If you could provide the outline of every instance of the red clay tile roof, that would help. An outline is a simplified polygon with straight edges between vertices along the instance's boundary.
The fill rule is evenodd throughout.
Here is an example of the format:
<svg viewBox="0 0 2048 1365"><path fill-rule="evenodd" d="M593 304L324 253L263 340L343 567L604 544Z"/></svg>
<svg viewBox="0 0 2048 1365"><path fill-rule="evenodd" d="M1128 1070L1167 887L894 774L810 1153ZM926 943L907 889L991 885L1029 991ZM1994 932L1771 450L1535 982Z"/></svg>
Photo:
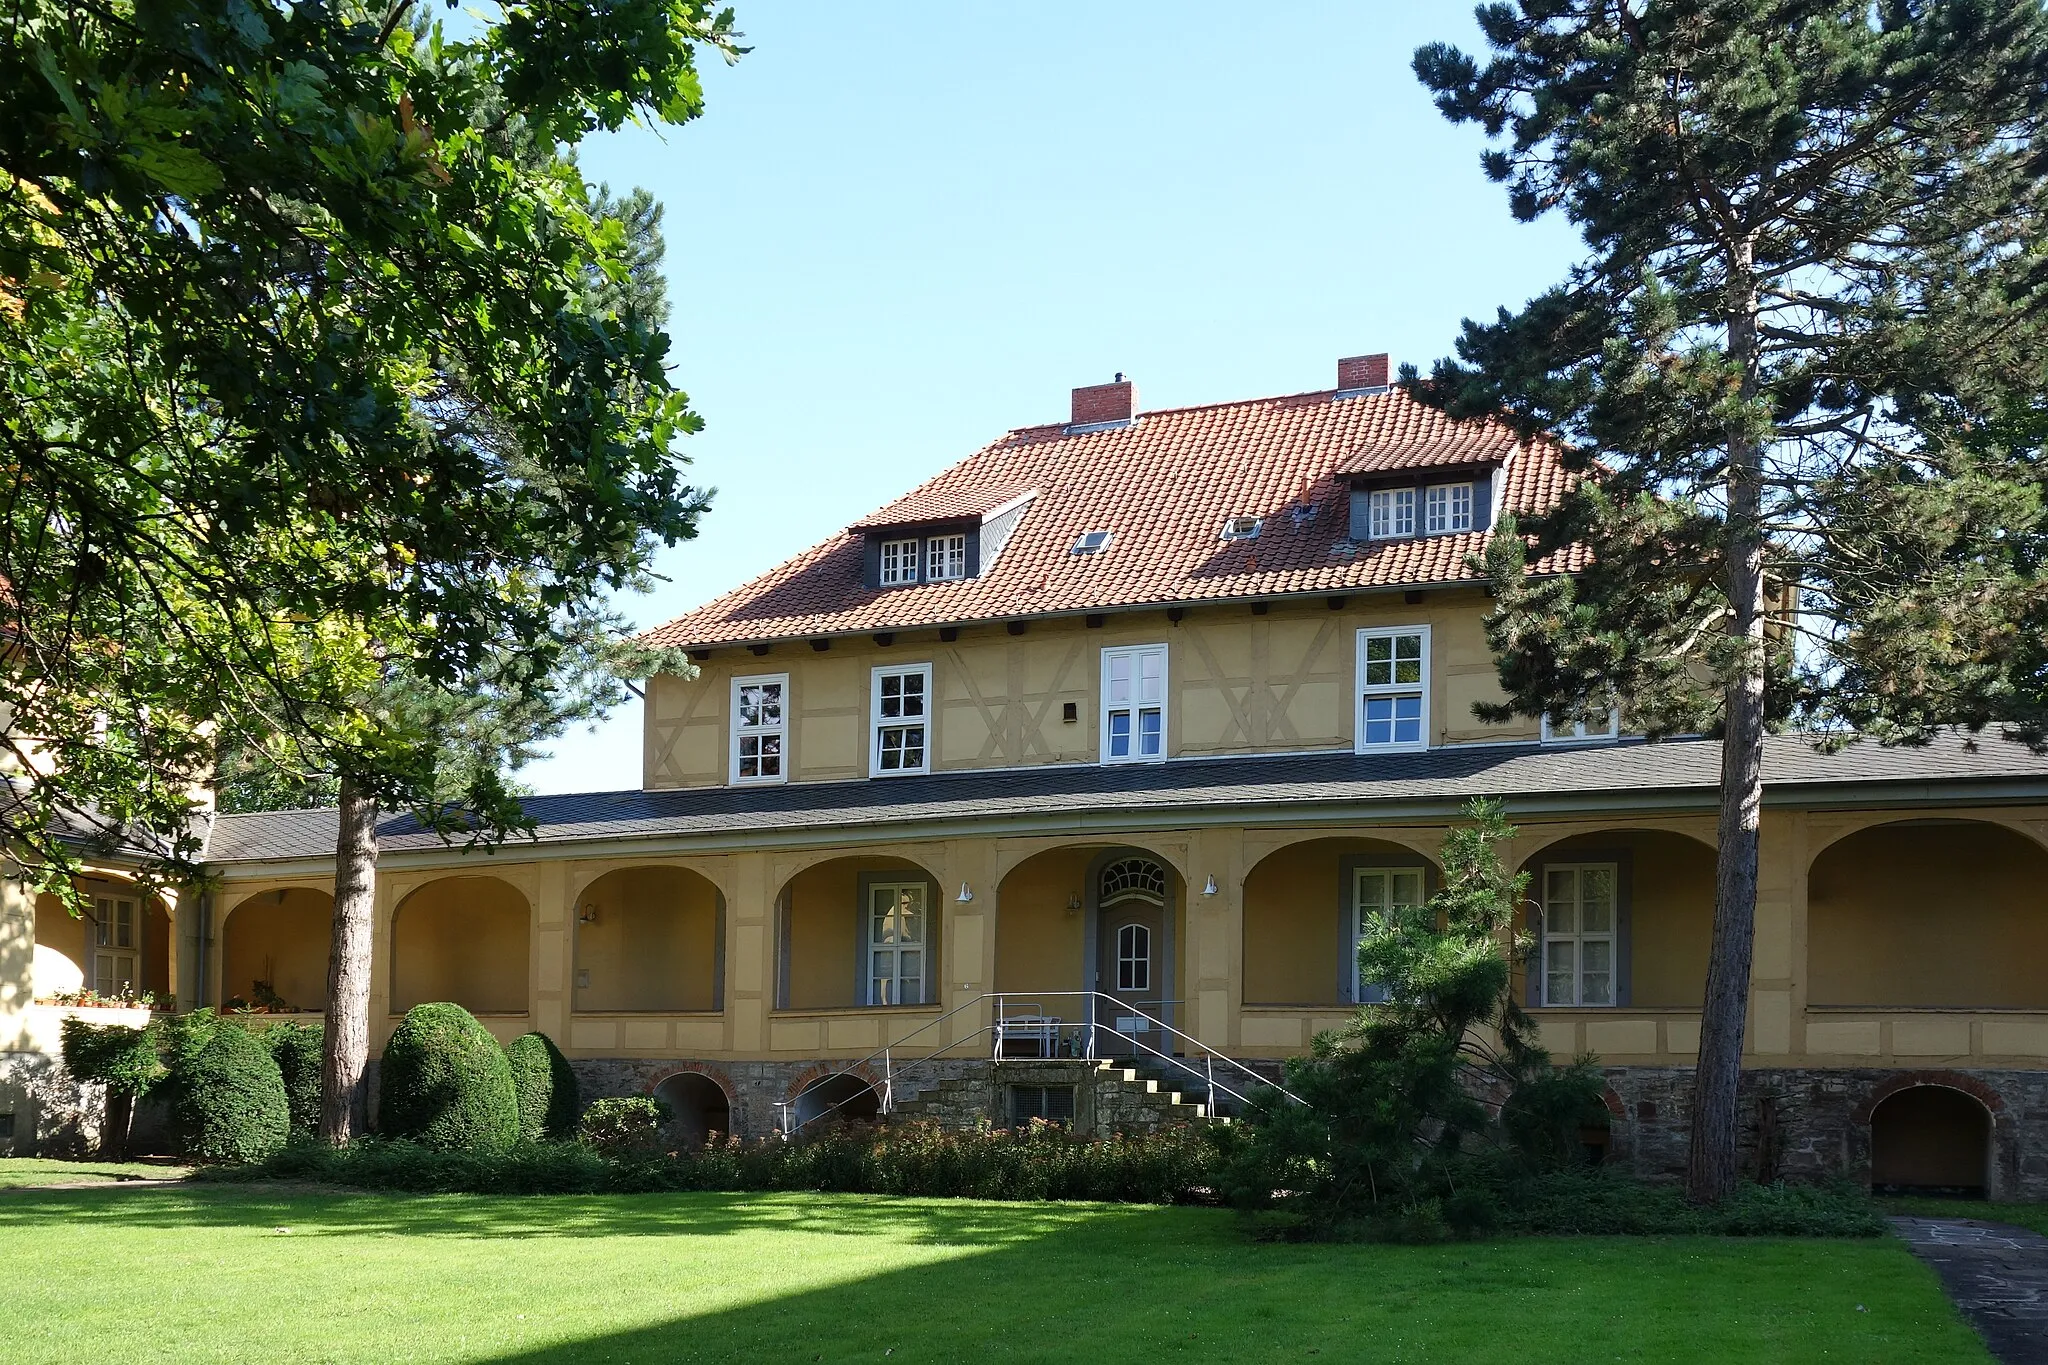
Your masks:
<svg viewBox="0 0 2048 1365"><path fill-rule="evenodd" d="M976 485L942 487L936 481L888 504L851 525L850 530L863 531L964 520L979 520L989 513L1033 494L1032 488L992 488Z"/></svg>
<svg viewBox="0 0 2048 1365"><path fill-rule="evenodd" d="M1485 532L1366 544L1349 541L1349 473L1506 460L1505 508L1522 512L1551 506L1573 479L1547 440L1520 447L1506 429L1490 423L1456 423L1395 390L1343 399L1328 391L1141 414L1132 424L1071 434L1063 424L1014 430L857 525L901 524L908 516L975 516L1037 489L1005 549L981 577L881 590L863 585L863 536L854 527L687 615L647 632L649 644L694 648L1172 604L1449 583L1477 579L1466 560L1486 544ZM1219 533L1227 517L1264 516L1257 539L1225 542ZM1115 532L1105 551L1081 557L1068 552L1077 535L1093 529ZM1535 569L1568 571L1581 566L1573 553ZM1303 491L1315 515L1298 518L1290 509Z"/></svg>

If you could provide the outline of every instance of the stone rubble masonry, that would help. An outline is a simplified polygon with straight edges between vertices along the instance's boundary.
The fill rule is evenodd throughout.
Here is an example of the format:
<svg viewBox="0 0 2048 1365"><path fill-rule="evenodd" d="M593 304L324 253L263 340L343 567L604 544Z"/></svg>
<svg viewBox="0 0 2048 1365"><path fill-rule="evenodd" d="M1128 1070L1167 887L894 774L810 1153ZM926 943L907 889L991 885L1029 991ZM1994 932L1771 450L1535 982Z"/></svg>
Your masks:
<svg viewBox="0 0 2048 1365"><path fill-rule="evenodd" d="M905 1117L920 1117L958 1128L1008 1123L1008 1085L1075 1085L1077 1133L1150 1131L1166 1124L1195 1121L1205 1116L1202 1106L1180 1100L1177 1093L1124 1067L1085 1061L1008 1061L996 1064L979 1057L925 1061L893 1078L895 1110ZM780 1130L799 1093L815 1081L841 1073L861 1074L879 1093L892 1080L878 1069L828 1063L748 1062L681 1062L665 1059L573 1059L583 1102L607 1096L653 1094L664 1081L681 1074L703 1075L721 1086L730 1106L733 1132L740 1137L766 1136Z"/></svg>

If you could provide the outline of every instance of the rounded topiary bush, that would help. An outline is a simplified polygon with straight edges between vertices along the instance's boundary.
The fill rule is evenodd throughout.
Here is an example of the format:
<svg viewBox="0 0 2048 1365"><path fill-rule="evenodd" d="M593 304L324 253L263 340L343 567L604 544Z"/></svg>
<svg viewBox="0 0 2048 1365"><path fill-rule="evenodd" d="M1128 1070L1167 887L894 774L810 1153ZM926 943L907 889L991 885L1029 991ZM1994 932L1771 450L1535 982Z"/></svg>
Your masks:
<svg viewBox="0 0 2048 1365"><path fill-rule="evenodd" d="M290 1124L290 1109L280 1069L265 1046L241 1026L216 1027L207 1042L180 1068L172 1098L172 1116L182 1152L188 1159L244 1163L266 1158L286 1143Z"/></svg>
<svg viewBox="0 0 2048 1365"><path fill-rule="evenodd" d="M262 1038L281 1072L289 1106L291 1134L308 1138L318 1133L321 1114L321 1082L323 1025L308 1023L283 1023L267 1029Z"/></svg>
<svg viewBox="0 0 2048 1365"><path fill-rule="evenodd" d="M511 1068L521 1141L561 1140L571 1136L578 1114L578 1082L566 1058L545 1034L537 1031L518 1036L505 1050Z"/></svg>
<svg viewBox="0 0 2048 1365"><path fill-rule="evenodd" d="M384 1050L379 1079L379 1129L387 1136L405 1138L436 1148L493 1151L511 1146L520 1128L510 1065L504 1049L467 1010L455 1004L442 1002L417 1005L403 1019Z"/></svg>

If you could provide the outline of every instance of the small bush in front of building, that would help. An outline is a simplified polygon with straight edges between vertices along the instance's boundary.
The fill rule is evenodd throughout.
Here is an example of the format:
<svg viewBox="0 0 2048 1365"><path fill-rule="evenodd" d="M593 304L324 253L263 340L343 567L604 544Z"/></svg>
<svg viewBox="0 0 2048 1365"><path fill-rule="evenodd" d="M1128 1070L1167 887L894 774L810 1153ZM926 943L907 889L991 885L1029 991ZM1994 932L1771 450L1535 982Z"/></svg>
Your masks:
<svg viewBox="0 0 2048 1365"><path fill-rule="evenodd" d="M450 1002L416 1005L403 1019L384 1050L379 1079L379 1129L385 1136L410 1140L426 1147L494 1152L512 1147L520 1127L511 1069L504 1049L468 1011Z"/></svg>
<svg viewBox="0 0 2048 1365"><path fill-rule="evenodd" d="M1549 1172L1512 1182L1497 1192L1500 1231L1544 1235L1691 1235L1817 1237L1866 1237L1883 1235L1888 1229L1881 1212L1862 1188L1845 1182L1825 1185L1743 1184L1733 1198L1712 1207L1690 1204L1677 1184L1648 1184L1618 1172L1586 1167Z"/></svg>
<svg viewBox="0 0 2048 1365"><path fill-rule="evenodd" d="M550 1038L535 1030L517 1038L505 1048L511 1068L519 1122L519 1134L521 1141L562 1140L571 1136L576 1126L579 1104L578 1084L572 1067Z"/></svg>
<svg viewBox="0 0 2048 1365"><path fill-rule="evenodd" d="M584 1146L609 1160L621 1162L643 1162L662 1156L662 1130L673 1115L669 1105L660 1099L647 1096L601 1098L594 1102L584 1113L578 1126L578 1138Z"/></svg>
<svg viewBox="0 0 2048 1365"><path fill-rule="evenodd" d="M264 1030L262 1039L281 1072L288 1100L291 1132L294 1137L312 1137L319 1131L321 1108L323 1026L315 1023L286 1022Z"/></svg>
<svg viewBox="0 0 2048 1365"><path fill-rule="evenodd" d="M244 1027L215 1027L205 1045L175 1068L177 1080L170 1111L182 1154L191 1160L242 1163L260 1161L284 1147L290 1131L290 1111L283 1078L269 1051Z"/></svg>

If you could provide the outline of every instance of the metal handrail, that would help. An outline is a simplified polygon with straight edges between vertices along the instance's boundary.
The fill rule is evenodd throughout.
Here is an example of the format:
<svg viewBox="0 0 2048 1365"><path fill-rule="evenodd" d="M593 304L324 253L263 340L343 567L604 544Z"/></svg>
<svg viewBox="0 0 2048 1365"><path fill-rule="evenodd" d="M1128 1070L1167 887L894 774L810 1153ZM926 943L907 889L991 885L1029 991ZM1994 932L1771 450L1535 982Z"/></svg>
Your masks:
<svg viewBox="0 0 2048 1365"><path fill-rule="evenodd" d="M1093 1005L1103 1001L1128 1014L1136 1014L1161 1031L1200 1050L1205 1070L1198 1073L1190 1062L1147 1044L1131 1034L1118 1034L1133 1046L1192 1076L1203 1075L1212 1093L1219 1091L1243 1105L1250 1101L1242 1094L1214 1079L1214 1063L1219 1060L1259 1085L1273 1089L1292 1102L1306 1106L1307 1102L1235 1059L1124 1000L1103 991L1035 991L1019 1003L1041 1008L1044 999L1078 999ZM966 1011L994 1000L996 1008L990 1023L978 1026L972 1033L902 1065L906 1072L941 1058L986 1033L992 1037L994 1059L1000 1061L1004 1027L1003 1002L1014 998L1009 992L981 994L959 1004L872 1053L847 1065L846 1071L856 1074L879 1059L883 1063L882 1113L893 1112L897 1065L894 1055L904 1043ZM788 1121L791 1101L779 1101L784 1138L852 1103L857 1096L849 1096L792 1126ZM1096 1032L1101 1028L1091 1008L1089 1019L1074 1026L1088 1029L1088 1060L1097 1060Z"/></svg>

